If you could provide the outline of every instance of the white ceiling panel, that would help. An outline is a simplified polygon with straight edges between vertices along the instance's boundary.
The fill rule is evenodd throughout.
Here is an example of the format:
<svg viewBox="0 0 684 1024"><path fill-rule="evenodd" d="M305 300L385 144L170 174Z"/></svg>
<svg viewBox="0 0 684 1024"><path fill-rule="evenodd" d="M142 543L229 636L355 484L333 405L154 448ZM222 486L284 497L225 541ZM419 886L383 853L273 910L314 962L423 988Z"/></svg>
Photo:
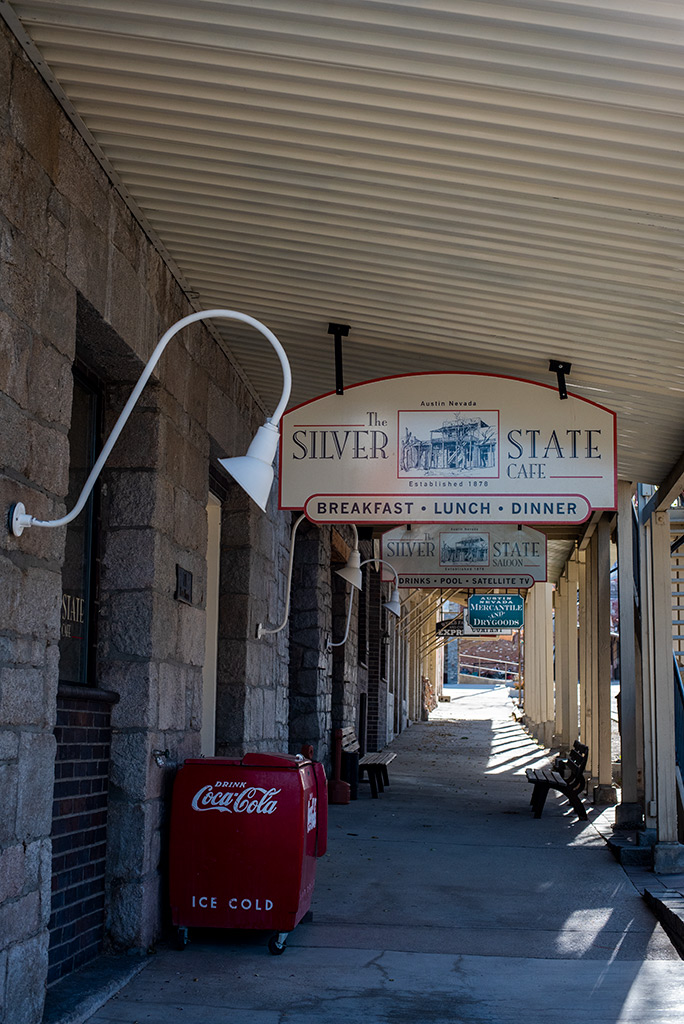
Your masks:
<svg viewBox="0 0 684 1024"><path fill-rule="evenodd" d="M257 0L240 3L204 0L16 0L0 7L12 27L26 31L29 51L91 137L99 155L172 262L198 308L220 305L240 309L262 319L280 337L292 361L295 403L334 389L333 342L326 332L330 320L352 325L344 345L345 383L399 373L444 369L495 372L554 384L549 358L572 362L569 389L617 411L620 477L659 482L684 450L684 334L682 324L684 213L684 3L661 0L531 0L523 3L482 0ZM221 326L223 337L268 408L280 395L280 366L268 347L254 345L253 331Z"/></svg>

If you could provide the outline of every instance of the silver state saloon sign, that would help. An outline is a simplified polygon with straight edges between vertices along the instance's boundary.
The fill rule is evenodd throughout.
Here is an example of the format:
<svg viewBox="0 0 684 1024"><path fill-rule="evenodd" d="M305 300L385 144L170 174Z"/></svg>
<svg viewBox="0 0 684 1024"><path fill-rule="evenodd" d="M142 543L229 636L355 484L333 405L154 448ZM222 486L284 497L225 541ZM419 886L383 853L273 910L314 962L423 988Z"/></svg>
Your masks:
<svg viewBox="0 0 684 1024"><path fill-rule="evenodd" d="M282 418L280 446L280 508L302 509L313 522L398 523L581 523L594 511L616 508L615 414L610 410L575 394L562 401L555 387L509 377L460 373L429 373L386 378L351 386L341 395L324 395L288 411Z"/></svg>
<svg viewBox="0 0 684 1024"><path fill-rule="evenodd" d="M381 539L381 577L386 583L394 580L390 565L397 573L397 586L407 588L456 587L469 588L482 587L528 588L547 579L547 544L545 535L529 526L501 524L474 525L456 524L445 523L415 527L398 527L385 532Z"/></svg>

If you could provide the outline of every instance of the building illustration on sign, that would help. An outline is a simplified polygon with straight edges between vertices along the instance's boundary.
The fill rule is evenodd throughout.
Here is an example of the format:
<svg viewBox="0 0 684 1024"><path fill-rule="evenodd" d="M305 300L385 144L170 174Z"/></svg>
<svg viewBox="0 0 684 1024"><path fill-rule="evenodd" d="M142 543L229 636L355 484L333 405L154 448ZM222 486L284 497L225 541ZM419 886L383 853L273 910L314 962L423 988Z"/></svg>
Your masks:
<svg viewBox="0 0 684 1024"><path fill-rule="evenodd" d="M468 533L462 532L441 532L440 537L440 564L447 566L474 565L484 566L489 564L490 557L489 546L489 535L485 533Z"/></svg>
<svg viewBox="0 0 684 1024"><path fill-rule="evenodd" d="M474 473L481 476L498 474L497 452L498 446L498 413L488 411L486 420L479 414L456 412L448 419L444 419L444 413L411 413L401 411L399 415L400 449L399 476L437 475L444 476Z"/></svg>

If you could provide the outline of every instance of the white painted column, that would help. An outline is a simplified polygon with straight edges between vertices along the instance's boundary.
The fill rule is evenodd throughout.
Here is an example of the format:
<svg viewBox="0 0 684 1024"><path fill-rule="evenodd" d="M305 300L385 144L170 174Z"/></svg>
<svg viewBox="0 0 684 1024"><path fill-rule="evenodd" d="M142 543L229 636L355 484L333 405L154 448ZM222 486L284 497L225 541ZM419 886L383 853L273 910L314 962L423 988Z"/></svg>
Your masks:
<svg viewBox="0 0 684 1024"><path fill-rule="evenodd" d="M524 667L525 675L524 698L524 713L525 723L536 737L539 722L537 696L538 696L536 662L535 606L534 587L527 594L524 611L525 632L524 639Z"/></svg>
<svg viewBox="0 0 684 1024"><path fill-rule="evenodd" d="M531 699L529 706L526 699L526 716L533 734L548 748L553 744L554 716L553 641L552 602L552 586L547 583L536 583L529 594L526 611L526 692L529 686Z"/></svg>
<svg viewBox="0 0 684 1024"><path fill-rule="evenodd" d="M584 579L584 592L580 600L580 611L584 628L583 673L584 718L585 734L582 741L589 746L589 756L587 764L588 781L588 791L593 793L593 788L598 782L597 762L598 758L597 745L598 741L596 705L596 594L597 581L596 576L596 537L594 533L585 550Z"/></svg>
<svg viewBox="0 0 684 1024"><path fill-rule="evenodd" d="M589 672L590 656L590 640L588 622L587 569L587 550L578 553L578 588L579 606L578 610L579 624L579 668L580 734L581 741L587 745L590 741L591 724L590 703Z"/></svg>
<svg viewBox="0 0 684 1024"><path fill-rule="evenodd" d="M684 848L678 842L676 792L676 773L674 722L674 702L670 534L669 511L654 512L651 521L653 584L653 628L654 650L657 828L657 841L655 849L654 870L659 873L681 871L684 867Z"/></svg>
<svg viewBox="0 0 684 1024"><path fill-rule="evenodd" d="M550 748L553 744L553 737L555 713L555 698L553 656L553 612L552 599L553 589L551 583L535 584L535 586L540 588L541 612L543 626L541 639L542 643L541 657L542 667L542 678L544 697L544 737L543 742Z"/></svg>
<svg viewBox="0 0 684 1024"><path fill-rule="evenodd" d="M655 707L654 651L653 607L651 520L640 526L640 547L641 647L644 760L644 805L646 829L652 830L655 836L657 823L656 780ZM640 514L646 499L640 495L639 512Z"/></svg>
<svg viewBox="0 0 684 1024"><path fill-rule="evenodd" d="M602 805L617 803L617 793L612 778L612 760L611 741L612 735L611 702L610 577L610 519L605 513L597 523L596 534L596 707L597 783L594 792L594 803Z"/></svg>
<svg viewBox="0 0 684 1024"><path fill-rule="evenodd" d="M616 809L616 826L626 828L638 828L643 820L643 809L639 800L638 783L639 750L638 733L637 671L636 654L634 601L635 595L634 570L632 484L626 481L618 481L618 585L620 636L619 640L620 660L620 709L622 793L621 800Z"/></svg>
<svg viewBox="0 0 684 1024"><path fill-rule="evenodd" d="M566 570L567 576L567 597L565 609L566 617L566 634L568 638L567 648L568 702L567 707L569 743L572 744L579 734L578 711L578 677L579 673L578 654L578 616L577 605L578 571L579 564L576 554L568 561Z"/></svg>
<svg viewBox="0 0 684 1024"><path fill-rule="evenodd" d="M560 578L553 597L555 652L554 665L555 687L555 711L554 744L566 751L571 745L573 740L569 738L569 691L568 654L569 640L567 626L568 582L565 574Z"/></svg>

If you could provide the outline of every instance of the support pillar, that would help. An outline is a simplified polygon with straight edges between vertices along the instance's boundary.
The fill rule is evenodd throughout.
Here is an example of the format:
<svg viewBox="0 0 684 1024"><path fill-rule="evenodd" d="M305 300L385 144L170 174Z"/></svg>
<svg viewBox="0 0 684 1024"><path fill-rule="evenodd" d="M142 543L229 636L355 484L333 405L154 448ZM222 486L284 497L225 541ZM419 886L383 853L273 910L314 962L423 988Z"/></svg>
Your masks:
<svg viewBox="0 0 684 1024"><path fill-rule="evenodd" d="M587 583L587 550L578 552L578 591L579 603L578 607L579 631L579 664L580 738L583 743L590 744L591 728L590 689L588 684L590 659L590 642Z"/></svg>
<svg viewBox="0 0 684 1024"><path fill-rule="evenodd" d="M579 563L575 554L567 563L567 588L568 592L565 610L566 616L566 631L568 639L567 650L568 699L567 708L568 732L570 745L578 736L579 727L578 714L578 676L579 672L578 655L578 613L577 608L578 574Z"/></svg>
<svg viewBox="0 0 684 1024"><path fill-rule="evenodd" d="M552 599L553 589L551 584L544 583L535 585L540 588L539 595L541 607L538 611L542 618L543 628L540 632L541 650L542 680L544 700L544 735L543 742L549 747L553 745L553 728L555 716L555 701L553 667L553 614Z"/></svg>
<svg viewBox="0 0 684 1024"><path fill-rule="evenodd" d="M595 728L597 748L597 784L594 791L594 803L601 805L617 803L617 794L612 777L612 760L611 739L612 735L611 704L610 590L610 518L604 514L598 523L595 535L596 565L596 595L595 610L596 632L596 705Z"/></svg>
<svg viewBox="0 0 684 1024"><path fill-rule="evenodd" d="M560 579L554 595L554 619L555 655L554 659L555 681L555 726L554 743L564 751L568 750L576 736L570 737L569 718L569 698L568 651L569 645L567 608L569 591L567 575L563 575Z"/></svg>
<svg viewBox="0 0 684 1024"><path fill-rule="evenodd" d="M526 611L525 676L525 705L526 719L533 733L545 747L551 747L553 740L554 718L552 590L551 584L537 583L528 596Z"/></svg>
<svg viewBox="0 0 684 1024"><path fill-rule="evenodd" d="M656 756L655 735L654 644L652 579L653 575L651 534L653 525L649 520L640 526L640 584L642 632L641 664L642 670L643 731L644 751L644 806L646 830L652 833L655 839L657 822L656 781ZM639 501L639 510L640 516L646 501L646 495L640 492Z"/></svg>
<svg viewBox="0 0 684 1024"><path fill-rule="evenodd" d="M632 500L633 486L630 482L618 481L618 587L620 634L619 643L620 673L620 726L621 748L621 800L616 809L616 827L634 829L643 825L643 809L639 800L638 783L638 720L635 621L635 597Z"/></svg>
<svg viewBox="0 0 684 1024"><path fill-rule="evenodd" d="M657 840L654 852L654 870L658 873L671 873L684 869L684 847L678 841L676 793L676 761L675 757L671 571L669 511L654 512L651 521L652 556L655 711L654 720L655 728L657 823Z"/></svg>

